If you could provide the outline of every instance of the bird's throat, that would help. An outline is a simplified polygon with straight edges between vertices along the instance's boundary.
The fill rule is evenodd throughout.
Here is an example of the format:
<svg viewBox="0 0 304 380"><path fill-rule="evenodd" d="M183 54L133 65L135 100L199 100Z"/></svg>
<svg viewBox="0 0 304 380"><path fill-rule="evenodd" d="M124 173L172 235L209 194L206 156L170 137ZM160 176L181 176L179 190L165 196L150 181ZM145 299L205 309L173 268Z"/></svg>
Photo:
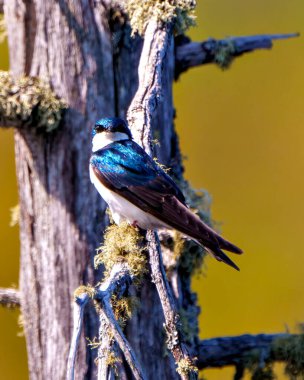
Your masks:
<svg viewBox="0 0 304 380"><path fill-rule="evenodd" d="M93 137L92 144L92 152L95 152L116 141L127 140L130 138L127 134L119 132L100 132L102 133L98 133Z"/></svg>

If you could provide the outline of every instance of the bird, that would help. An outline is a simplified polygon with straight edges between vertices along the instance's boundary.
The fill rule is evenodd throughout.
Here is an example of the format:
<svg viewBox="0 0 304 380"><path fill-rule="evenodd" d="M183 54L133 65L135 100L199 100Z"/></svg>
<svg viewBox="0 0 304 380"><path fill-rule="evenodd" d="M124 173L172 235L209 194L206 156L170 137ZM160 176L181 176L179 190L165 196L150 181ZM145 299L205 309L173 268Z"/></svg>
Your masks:
<svg viewBox="0 0 304 380"><path fill-rule="evenodd" d="M89 166L90 180L110 208L114 222L118 224L125 222L145 230L156 230L160 228L174 229L194 240L208 251L216 259L227 264L237 270L240 268L222 251L224 250L238 254L242 254L242 250L221 236L204 222L187 206L184 195L172 178L133 140L131 132L125 120L117 117L109 117L98 120L92 129L92 153Z"/></svg>

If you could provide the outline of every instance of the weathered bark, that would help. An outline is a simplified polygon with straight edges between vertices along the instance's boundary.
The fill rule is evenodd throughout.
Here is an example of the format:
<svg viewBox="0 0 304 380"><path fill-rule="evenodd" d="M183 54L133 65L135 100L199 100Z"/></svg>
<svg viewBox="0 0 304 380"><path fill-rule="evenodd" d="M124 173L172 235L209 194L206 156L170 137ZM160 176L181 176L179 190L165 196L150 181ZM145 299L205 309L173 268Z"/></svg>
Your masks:
<svg viewBox="0 0 304 380"><path fill-rule="evenodd" d="M9 38L11 70L14 76L23 74L45 78L58 96L64 99L69 105L60 128L51 134L37 133L35 126L15 131L16 160L21 216L20 228L21 240L21 267L20 276L21 308L24 315L30 375L32 379L64 379L66 372L68 351L72 334L72 313L71 302L74 289L82 283L97 283L101 275L94 270L92 260L106 224L105 205L89 182L88 171L88 162L90 151L90 128L99 117L117 115L124 116L138 85L137 71L142 44L141 38L131 39L129 27L120 19L116 20L106 2L79 2L59 0L54 2L10 0L5 2L5 16L7 21ZM154 284L147 279L138 294L141 300L141 308L133 317L127 328L127 336L145 371L147 378L179 378L171 355L164 357L165 343L162 310ZM162 145L157 152L162 161L167 165L176 160L178 150L173 125L172 83L174 75L174 57L173 38L170 32L164 63L160 66L163 88L161 96L155 96L156 103L152 120L153 132L157 133ZM84 336L92 338L98 335L98 319L93 311L85 312L85 332L81 340L75 373L79 379L96 377L95 352L85 346ZM121 377L131 378L127 364L121 368Z"/></svg>
<svg viewBox="0 0 304 380"><path fill-rule="evenodd" d="M100 2L95 2L95 7L86 2L62 1L10 1L5 2L5 14L9 37L10 57L10 69L14 75L26 74L47 79L56 93L67 101L70 107L60 130L46 136L38 133L34 128L16 131L15 136L17 176L19 189L20 207L21 264L20 279L21 305L24 318L30 374L32 379L65 379L67 359L72 329L71 301L74 290L80 283L96 282L96 273L93 269L92 256L101 239L105 223L104 215L105 205L89 183L88 164L90 149L90 130L95 120L101 117L114 114L114 81L111 36L106 16L107 11ZM92 351L87 348L87 360L85 356L85 340L83 339L78 359L77 378L92 377L96 367L93 363ZM95 318L92 314L86 316L86 336L94 336Z"/></svg>
<svg viewBox="0 0 304 380"><path fill-rule="evenodd" d="M197 364L200 369L206 368L219 367L234 365L236 366L244 362L244 358L255 350L262 352L264 351L268 353L271 353L271 346L273 342L281 338L289 338L292 336L288 334L264 334L252 335L246 334L241 336L229 337L223 337L208 339L200 342L199 347L198 361Z"/></svg>

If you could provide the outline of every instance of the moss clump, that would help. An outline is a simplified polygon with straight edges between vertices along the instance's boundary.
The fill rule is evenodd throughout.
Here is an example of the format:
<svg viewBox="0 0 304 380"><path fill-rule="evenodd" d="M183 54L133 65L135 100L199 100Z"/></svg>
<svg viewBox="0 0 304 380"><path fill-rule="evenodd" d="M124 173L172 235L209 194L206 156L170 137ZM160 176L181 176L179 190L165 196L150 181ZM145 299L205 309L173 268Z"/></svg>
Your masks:
<svg viewBox="0 0 304 380"><path fill-rule="evenodd" d="M135 0L128 0L126 4L126 9L129 16L133 35L137 32L141 35L145 32L146 26L151 19L155 19L159 22L164 23L174 22L174 31L176 35L182 34L191 26L195 25L194 9L196 5L196 0L145 0L141 1Z"/></svg>
<svg viewBox="0 0 304 380"><path fill-rule="evenodd" d="M108 366L116 368L116 367L118 363L122 363L122 359L116 355L115 354L113 351L108 351L107 354L106 359L106 363Z"/></svg>
<svg viewBox="0 0 304 380"><path fill-rule="evenodd" d="M20 216L20 206L18 203L17 205L11 208L10 211L11 215L10 222L10 227L13 227L19 224Z"/></svg>
<svg viewBox="0 0 304 380"><path fill-rule="evenodd" d="M86 294L91 298L93 299L96 292L94 288L95 287L93 287L89 285L85 286L86 285L80 285L74 292L74 300L75 300L81 296L81 295Z"/></svg>
<svg viewBox="0 0 304 380"><path fill-rule="evenodd" d="M272 380L276 379L273 369L271 365L266 365L265 367L261 368L257 367L252 373L251 380Z"/></svg>
<svg viewBox="0 0 304 380"><path fill-rule="evenodd" d="M276 378L273 368L273 363L277 361L285 363L285 374L292 380L297 380L304 379L304 337L303 333L298 335L291 335L279 338L273 341L269 349L266 351L256 349L251 351L244 359L244 365L251 374L251 380L272 380Z"/></svg>
<svg viewBox="0 0 304 380"><path fill-rule="evenodd" d="M289 376L291 380L298 379L304 379L304 334L302 334L279 338L275 340L272 346L272 356L279 360L286 362L285 373Z"/></svg>
<svg viewBox="0 0 304 380"><path fill-rule="evenodd" d="M273 367L271 362L269 361L269 357L264 358L266 353L258 349L255 349L245 356L244 361L244 366L249 372L251 376L251 380L275 380L275 375L273 371Z"/></svg>
<svg viewBox="0 0 304 380"><path fill-rule="evenodd" d="M191 275L195 273L195 272L199 272L202 267L204 258L206 254L205 249L197 243L195 241L183 238L184 241L178 263L179 267L183 272Z"/></svg>
<svg viewBox="0 0 304 380"><path fill-rule="evenodd" d="M117 295L113 294L111 298L111 303L114 314L116 319L122 327L124 327L128 319L130 319L132 315L132 313L139 305L139 299L136 297L123 297L119 299L118 300Z"/></svg>
<svg viewBox="0 0 304 380"><path fill-rule="evenodd" d="M197 338L198 334L198 326L197 321L198 311L198 307L195 305L188 305L187 308L180 308L179 310L180 322L181 326L180 331L181 332L183 341L189 344L190 345L194 345L195 343L195 339Z"/></svg>
<svg viewBox="0 0 304 380"><path fill-rule="evenodd" d="M107 228L104 235L104 243L98 250L94 260L95 268L102 264L105 266L105 275L109 274L114 264L121 262L127 262L131 274L140 279L147 270L146 248L143 244L143 239L138 230L125 222L119 225L113 224L108 227Z"/></svg>
<svg viewBox="0 0 304 380"><path fill-rule="evenodd" d="M193 364L192 360L188 357L181 359L177 364L177 368L176 370L180 376L185 376L189 375L190 372L198 372L198 368Z"/></svg>
<svg viewBox="0 0 304 380"><path fill-rule="evenodd" d="M20 314L19 314L17 322L19 330L17 333L17 336L20 337L24 337L25 335L25 330L24 332L25 326L25 320L23 315L20 311Z"/></svg>
<svg viewBox="0 0 304 380"><path fill-rule="evenodd" d="M66 102L58 98L53 92L47 83L38 78L24 76L17 79L13 78L8 72L0 71L0 117L13 124L20 122L27 125L32 125L39 130L50 132L57 128L61 120L63 111L67 108Z"/></svg>
<svg viewBox="0 0 304 380"><path fill-rule="evenodd" d="M217 65L222 69L224 70L229 68L234 58L235 50L235 46L233 42L234 41L225 40L227 41L218 41L215 46L214 52L214 60Z"/></svg>
<svg viewBox="0 0 304 380"><path fill-rule="evenodd" d="M202 220L210 226L214 224L214 221L212 221L210 213L211 198L208 192L204 189L195 189L191 187L188 181L183 180L179 185L185 197L187 205L191 208L191 210L197 214Z"/></svg>

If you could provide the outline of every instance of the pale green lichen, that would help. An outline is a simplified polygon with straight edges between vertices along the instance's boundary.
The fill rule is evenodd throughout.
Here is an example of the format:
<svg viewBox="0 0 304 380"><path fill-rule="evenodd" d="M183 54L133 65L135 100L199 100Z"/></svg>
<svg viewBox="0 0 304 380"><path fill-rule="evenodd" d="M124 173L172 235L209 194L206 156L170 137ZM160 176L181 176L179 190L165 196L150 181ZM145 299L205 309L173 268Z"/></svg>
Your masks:
<svg viewBox="0 0 304 380"><path fill-rule="evenodd" d="M13 125L19 123L33 126L39 130L50 132L57 128L61 120L63 112L67 107L66 102L55 95L48 84L39 78L22 76L16 79L12 77L10 73L4 71L0 71L0 117L6 120L8 125L11 120Z"/></svg>
<svg viewBox="0 0 304 380"><path fill-rule="evenodd" d="M196 0L145 0L141 1L135 0L127 0L126 5L126 9L129 16L133 34L137 32L142 36L149 21L154 19L162 23L168 23L172 22L174 25L174 31L176 35L182 34L191 26L195 25L194 9L196 5Z"/></svg>
<svg viewBox="0 0 304 380"><path fill-rule="evenodd" d="M91 298L93 299L95 295L96 291L95 288L90 285L80 285L74 292L74 300L75 300L81 296L81 295L86 294Z"/></svg>
<svg viewBox="0 0 304 380"><path fill-rule="evenodd" d="M92 350L95 349L99 348L101 346L102 342L95 337L91 340L90 338L86 337L87 342L88 342L87 344Z"/></svg>
<svg viewBox="0 0 304 380"><path fill-rule="evenodd" d="M197 322L198 308L196 305L187 305L187 308L180 308L179 310L180 322L181 326L180 331L182 335L182 341L190 345L195 345L195 339L197 338L198 334L198 326Z"/></svg>
<svg viewBox="0 0 304 380"><path fill-rule="evenodd" d="M106 357L106 364L111 367L116 368L117 364L122 363L122 359L116 355L115 354L112 350L110 351L108 351Z"/></svg>
<svg viewBox="0 0 304 380"><path fill-rule="evenodd" d="M233 42L234 41L227 40L225 41L218 41L215 46L214 52L214 60L217 65L222 69L224 70L229 68L234 58L235 52L235 46Z"/></svg>
<svg viewBox="0 0 304 380"><path fill-rule="evenodd" d="M177 364L177 368L176 370L180 376L187 376L192 372L198 373L198 368L193 364L192 360L188 357L181 359Z"/></svg>
<svg viewBox="0 0 304 380"><path fill-rule="evenodd" d="M169 173L171 169L169 168L165 165L159 162L159 161L157 157L153 157L153 159L157 166L159 166L161 170L162 170L166 173L168 174Z"/></svg>
<svg viewBox="0 0 304 380"><path fill-rule="evenodd" d="M123 262L127 263L131 274L140 279L147 270L146 248L143 244L143 239L138 230L126 223L122 223L119 225L113 224L108 227L107 228L104 235L104 242L98 250L94 260L95 268L102 264L105 266L106 273L105 274L107 277L115 263Z"/></svg>
<svg viewBox="0 0 304 380"><path fill-rule="evenodd" d="M139 300L137 297L133 296L119 298L118 299L116 294L113 294L111 298L111 303L114 315L116 319L119 323L121 327L124 327L128 319L130 319L134 310L139 306Z"/></svg>
<svg viewBox="0 0 304 380"><path fill-rule="evenodd" d="M187 205L191 208L191 210L197 214L203 221L210 225L214 225L214 221L211 219L210 210L211 202L211 198L208 192L204 189L195 189L191 187L188 181L183 180L179 183L179 187L180 187L185 197Z"/></svg>
<svg viewBox="0 0 304 380"><path fill-rule="evenodd" d="M288 337L283 337L276 340L274 342L272 345L272 355L278 360L284 361L286 363L285 368L285 373L289 376L291 380L296 379L304 379L304 333L297 335L292 335Z"/></svg>
<svg viewBox="0 0 304 380"><path fill-rule="evenodd" d="M10 227L13 227L19 224L20 216L20 206L18 203L17 205L11 208L10 211L11 215L10 222Z"/></svg>
<svg viewBox="0 0 304 380"><path fill-rule="evenodd" d="M25 335L25 320L23 315L21 311L20 314L19 314L17 322L19 330L17 333L17 336L20 337L24 337Z"/></svg>
<svg viewBox="0 0 304 380"><path fill-rule="evenodd" d="M270 380L277 379L272 365L277 361L285 363L285 373L290 380L304 380L304 333L296 335L290 335L281 337L274 340L267 351L256 349L252 351L244 357L244 367L249 371L252 380Z"/></svg>

